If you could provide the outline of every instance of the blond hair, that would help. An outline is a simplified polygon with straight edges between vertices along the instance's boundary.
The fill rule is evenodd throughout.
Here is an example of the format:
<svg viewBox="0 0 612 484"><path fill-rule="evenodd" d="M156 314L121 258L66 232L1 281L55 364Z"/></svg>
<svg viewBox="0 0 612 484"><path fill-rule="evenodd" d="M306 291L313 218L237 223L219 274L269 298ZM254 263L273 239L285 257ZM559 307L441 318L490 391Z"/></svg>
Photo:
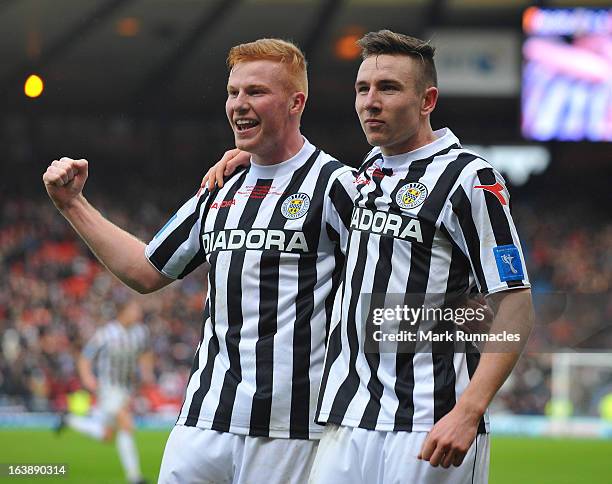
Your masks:
<svg viewBox="0 0 612 484"><path fill-rule="evenodd" d="M304 54L296 45L291 42L280 39L270 38L264 38L248 43L240 44L231 48L227 58L227 64L230 71L236 65L241 62L261 60L269 60L282 63L285 65L290 77L291 87L307 95L308 93L307 64Z"/></svg>

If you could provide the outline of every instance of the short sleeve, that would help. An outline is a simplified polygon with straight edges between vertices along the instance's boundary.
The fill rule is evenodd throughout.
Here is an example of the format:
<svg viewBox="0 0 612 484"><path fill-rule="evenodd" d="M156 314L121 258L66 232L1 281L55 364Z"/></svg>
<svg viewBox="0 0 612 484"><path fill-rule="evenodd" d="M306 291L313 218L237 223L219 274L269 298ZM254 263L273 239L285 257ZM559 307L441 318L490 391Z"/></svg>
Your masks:
<svg viewBox="0 0 612 484"><path fill-rule="evenodd" d="M145 255L151 264L161 273L167 277L174 279L181 279L205 262L205 255L201 246L200 235L202 220L202 213L205 203L208 198L208 190L197 194L185 203L167 222L147 245L145 251Z"/></svg>
<svg viewBox="0 0 612 484"><path fill-rule="evenodd" d="M484 161L478 159L476 166L469 165L461 175L458 182L451 192L442 222L453 240L469 260L479 291L486 294L514 288L530 286L526 269L524 257L519 238L510 210L510 196L502 176Z"/></svg>
<svg viewBox="0 0 612 484"><path fill-rule="evenodd" d="M348 167L344 167L335 172L331 179L328 194L325 200L325 220L327 227L329 233L333 234L332 238L337 241L343 253L346 253L346 249L348 241L350 221L354 203L357 193L355 181L356 177L356 171Z"/></svg>
<svg viewBox="0 0 612 484"><path fill-rule="evenodd" d="M102 329L98 329L87 343L82 350L82 355L86 358L90 360L94 359L99 351L102 349L105 343L104 332Z"/></svg>

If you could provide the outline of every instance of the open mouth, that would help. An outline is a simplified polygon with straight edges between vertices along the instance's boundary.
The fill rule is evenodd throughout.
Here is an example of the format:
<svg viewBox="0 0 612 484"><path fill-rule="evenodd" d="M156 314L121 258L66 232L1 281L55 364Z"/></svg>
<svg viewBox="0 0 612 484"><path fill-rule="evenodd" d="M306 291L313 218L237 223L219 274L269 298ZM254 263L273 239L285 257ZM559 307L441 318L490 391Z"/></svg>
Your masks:
<svg viewBox="0 0 612 484"><path fill-rule="evenodd" d="M238 119L234 123L238 132L243 132L253 128L259 125L260 124L257 120L251 119Z"/></svg>

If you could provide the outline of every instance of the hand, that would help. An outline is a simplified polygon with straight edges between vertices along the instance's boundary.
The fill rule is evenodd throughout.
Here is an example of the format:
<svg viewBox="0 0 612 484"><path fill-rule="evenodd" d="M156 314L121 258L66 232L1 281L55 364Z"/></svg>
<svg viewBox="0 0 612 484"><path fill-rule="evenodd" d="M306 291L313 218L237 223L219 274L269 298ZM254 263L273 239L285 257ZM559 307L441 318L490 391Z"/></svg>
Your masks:
<svg viewBox="0 0 612 484"><path fill-rule="evenodd" d="M494 311L483 295L478 295L474 297L468 297L464 305L464 309L471 309L476 316L467 319L467 321L461 326L464 330L470 333L489 334L495 315Z"/></svg>
<svg viewBox="0 0 612 484"><path fill-rule="evenodd" d="M223 187L223 178L232 174L238 166L248 166L250 159L250 155L236 148L231 150L226 151L221 159L212 167L208 171L202 179L200 187L205 189L208 180L208 186L209 192L213 190L216 182L219 188Z"/></svg>
<svg viewBox="0 0 612 484"><path fill-rule="evenodd" d="M60 210L67 208L74 200L82 194L82 190L88 175L88 162L84 159L76 160L64 157L59 160L54 160L43 175L43 180L46 190L56 207Z"/></svg>
<svg viewBox="0 0 612 484"><path fill-rule="evenodd" d="M471 445L476 437L479 421L482 416L475 413L468 413L463 411L457 404L451 411L436 423L424 441L420 452L418 458L424 460L429 461L432 466L436 467L441 464L443 468L448 468L451 464L457 467L461 465Z"/></svg>

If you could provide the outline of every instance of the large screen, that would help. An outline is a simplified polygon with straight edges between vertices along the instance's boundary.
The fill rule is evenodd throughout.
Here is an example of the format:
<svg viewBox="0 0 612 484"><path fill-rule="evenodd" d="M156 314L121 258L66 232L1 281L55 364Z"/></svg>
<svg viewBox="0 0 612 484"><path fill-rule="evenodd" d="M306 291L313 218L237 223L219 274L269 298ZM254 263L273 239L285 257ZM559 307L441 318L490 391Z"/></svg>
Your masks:
<svg viewBox="0 0 612 484"><path fill-rule="evenodd" d="M543 141L553 140L566 141L612 141L612 9L545 9L530 7L523 14L523 29L525 36L523 48L522 97L522 111L521 126L523 135L528 139Z"/></svg>

